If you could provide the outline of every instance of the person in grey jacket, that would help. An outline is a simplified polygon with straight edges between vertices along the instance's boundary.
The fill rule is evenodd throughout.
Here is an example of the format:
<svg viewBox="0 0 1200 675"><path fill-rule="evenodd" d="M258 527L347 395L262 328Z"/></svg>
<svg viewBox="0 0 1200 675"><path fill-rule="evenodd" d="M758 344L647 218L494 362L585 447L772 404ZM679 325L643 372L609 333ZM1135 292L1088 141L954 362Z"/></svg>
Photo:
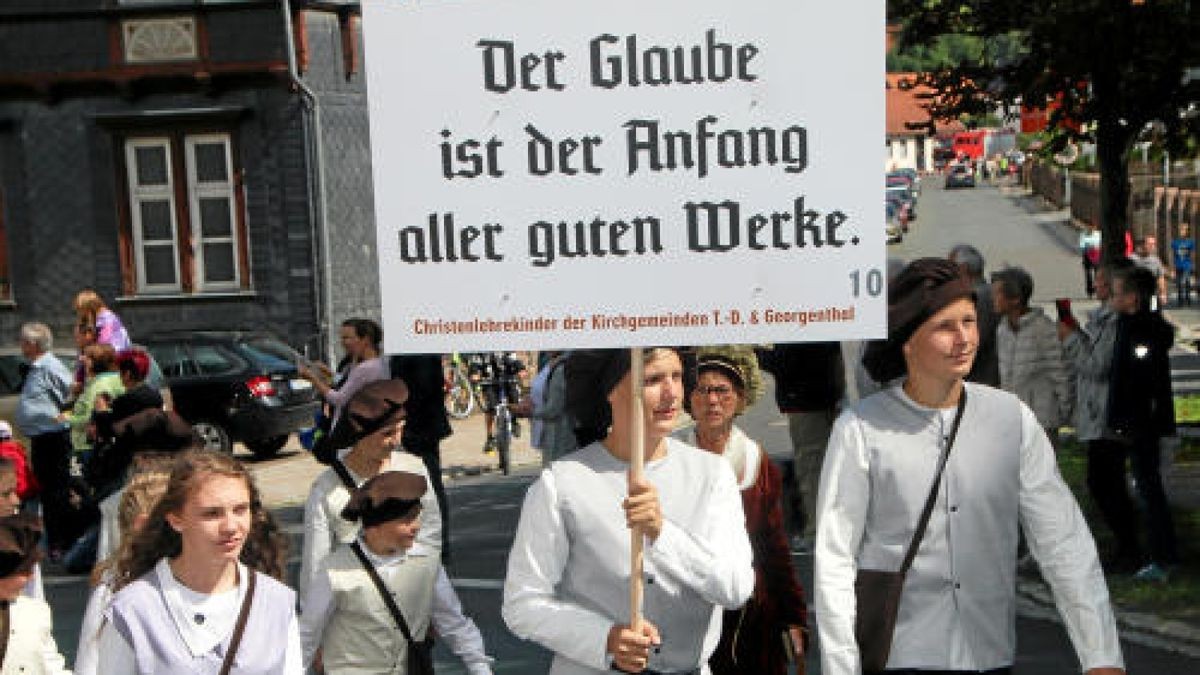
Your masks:
<svg viewBox="0 0 1200 675"><path fill-rule="evenodd" d="M1001 388L1018 396L1033 412L1051 440L1056 442L1059 427L1067 423L1074 405L1072 389L1063 355L1063 348L1057 337L1055 323L1039 308L1028 306L1034 287L1033 278L1021 267L1008 267L992 275L992 299L996 312L1002 317L997 328L996 339Z"/></svg>
<svg viewBox="0 0 1200 675"><path fill-rule="evenodd" d="M543 466L577 449L574 418L566 411L566 385L565 362L570 352L553 353L553 355L534 378L531 389L532 409L530 413L532 420L531 445L542 452Z"/></svg>
<svg viewBox="0 0 1200 675"><path fill-rule="evenodd" d="M1113 357L1116 342L1118 313L1110 306L1113 272L1132 267L1133 263L1124 259L1108 261L1098 269L1096 275L1096 296L1103 304L1089 315L1086 325L1081 329L1073 317L1058 323L1058 332L1076 382L1076 437L1087 446L1087 482L1089 491L1116 540L1116 550L1108 559L1109 566L1115 571L1133 571L1138 569L1141 559L1136 528L1136 514L1125 484L1128 444L1118 437L1108 424L1109 385L1111 380Z"/></svg>

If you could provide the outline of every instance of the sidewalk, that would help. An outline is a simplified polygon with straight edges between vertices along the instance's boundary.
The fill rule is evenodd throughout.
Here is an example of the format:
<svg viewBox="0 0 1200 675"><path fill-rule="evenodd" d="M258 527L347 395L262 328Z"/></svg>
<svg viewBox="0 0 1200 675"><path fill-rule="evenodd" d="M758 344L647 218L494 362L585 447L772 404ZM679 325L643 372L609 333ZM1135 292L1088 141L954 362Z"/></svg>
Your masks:
<svg viewBox="0 0 1200 675"><path fill-rule="evenodd" d="M271 509L302 505L316 476L327 467L316 461L309 452L301 448L293 436L278 458L262 462L247 461L256 477L265 505ZM483 414L477 413L464 420L452 420L453 434L441 443L443 478L447 484L464 477L499 471L498 458L495 453L485 455L482 451L485 435ZM512 469L540 465L541 454L530 447L528 439L529 420L521 420L521 436L513 441ZM243 450L238 453L240 459L247 460Z"/></svg>

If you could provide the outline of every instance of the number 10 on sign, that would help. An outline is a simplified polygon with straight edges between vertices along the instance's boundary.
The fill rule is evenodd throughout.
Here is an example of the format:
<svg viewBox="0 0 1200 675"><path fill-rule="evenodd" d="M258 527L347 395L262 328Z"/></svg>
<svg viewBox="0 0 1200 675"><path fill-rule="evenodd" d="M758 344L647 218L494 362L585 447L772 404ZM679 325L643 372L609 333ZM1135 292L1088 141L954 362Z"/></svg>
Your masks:
<svg viewBox="0 0 1200 675"><path fill-rule="evenodd" d="M859 270L854 270L850 272L850 277L852 288L852 295L859 298L864 290L869 297L877 297L883 292L883 284L884 278L881 270L877 268L872 268L864 273ZM865 275L865 290L863 287L863 278Z"/></svg>

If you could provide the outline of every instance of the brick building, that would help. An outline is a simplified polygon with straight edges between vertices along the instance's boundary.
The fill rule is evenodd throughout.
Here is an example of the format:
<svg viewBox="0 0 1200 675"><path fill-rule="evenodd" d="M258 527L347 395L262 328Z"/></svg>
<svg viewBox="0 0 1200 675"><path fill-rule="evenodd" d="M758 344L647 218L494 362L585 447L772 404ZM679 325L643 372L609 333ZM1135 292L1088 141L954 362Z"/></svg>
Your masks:
<svg viewBox="0 0 1200 675"><path fill-rule="evenodd" d="M273 331L297 347L323 350L331 336L326 327L354 314L377 317L380 311L372 207L368 124L358 2L299 0L6 0L0 4L0 335L13 335L23 321L44 320L65 338L74 319L70 303L79 288L95 287L123 317L134 336L164 329L257 328Z"/></svg>

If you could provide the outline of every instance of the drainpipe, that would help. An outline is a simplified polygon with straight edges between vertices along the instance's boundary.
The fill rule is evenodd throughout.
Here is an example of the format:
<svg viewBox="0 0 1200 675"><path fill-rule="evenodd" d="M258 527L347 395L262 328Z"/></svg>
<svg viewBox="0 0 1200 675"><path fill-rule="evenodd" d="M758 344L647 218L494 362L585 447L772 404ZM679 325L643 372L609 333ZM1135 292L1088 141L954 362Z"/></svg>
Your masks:
<svg viewBox="0 0 1200 675"><path fill-rule="evenodd" d="M321 109L318 97L299 75L296 60L294 30L290 0L280 0L285 28L289 78L306 100L305 110L311 114L307 118L311 133L306 134L306 144L313 146L308 153L316 171L316 182L315 189L317 204L312 222L314 248L313 257L313 271L316 289L317 309L321 347L327 360L332 359L334 348L332 336L332 273L326 192L326 171L324 159Z"/></svg>

